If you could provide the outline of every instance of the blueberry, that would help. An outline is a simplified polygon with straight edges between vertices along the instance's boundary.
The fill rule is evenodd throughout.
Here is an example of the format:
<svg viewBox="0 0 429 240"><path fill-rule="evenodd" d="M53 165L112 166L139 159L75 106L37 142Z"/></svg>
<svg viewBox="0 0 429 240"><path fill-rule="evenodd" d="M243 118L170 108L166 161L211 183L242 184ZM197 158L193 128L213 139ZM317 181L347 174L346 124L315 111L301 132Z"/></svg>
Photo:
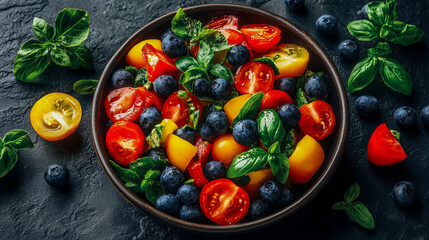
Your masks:
<svg viewBox="0 0 429 240"><path fill-rule="evenodd" d="M178 128L175 132L176 135L192 144L194 144L195 138L195 131L192 127L188 126L183 126L185 127Z"/></svg>
<svg viewBox="0 0 429 240"><path fill-rule="evenodd" d="M117 69L112 75L111 81L114 88L131 87L134 85L134 76L128 71L124 69Z"/></svg>
<svg viewBox="0 0 429 240"><path fill-rule="evenodd" d="M227 56L229 64L230 63L233 67L237 67L236 68L249 61L251 57L249 50L244 46L242 45L234 45L229 51Z"/></svg>
<svg viewBox="0 0 429 240"><path fill-rule="evenodd" d="M172 32L171 28L168 28L167 30L163 32L160 38L161 42L167 37L172 36L178 36L176 35L175 35L173 31Z"/></svg>
<svg viewBox="0 0 429 240"><path fill-rule="evenodd" d="M401 181L397 183L396 183L392 191L392 194L394 202L399 206L404 207L410 207L414 202L414 186L411 182L407 181Z"/></svg>
<svg viewBox="0 0 429 240"><path fill-rule="evenodd" d="M304 90L306 94L309 98L324 99L322 98L326 97L328 91L328 87L325 80L321 77L316 75L314 75L307 79L305 83Z"/></svg>
<svg viewBox="0 0 429 240"><path fill-rule="evenodd" d="M425 107L421 110L421 118L424 125L429 128L429 105Z"/></svg>
<svg viewBox="0 0 429 240"><path fill-rule="evenodd" d="M155 80L153 85L155 93L162 98L166 98L179 89L179 86L177 82L172 76L168 75L161 75Z"/></svg>
<svg viewBox="0 0 429 240"><path fill-rule="evenodd" d="M168 159L168 157L165 149L163 148L153 148L149 150L147 156L153 158L154 160L167 159Z"/></svg>
<svg viewBox="0 0 429 240"><path fill-rule="evenodd" d="M175 194L184 181L184 175L182 171L176 167L174 166L170 166L166 168L165 168L163 172L161 174L160 181L162 186L166 191L170 193Z"/></svg>
<svg viewBox="0 0 429 240"><path fill-rule="evenodd" d="M227 116L224 111L213 111L215 112L211 112L207 117L206 121L213 130L215 134L220 135L225 134L228 129L229 125L230 125Z"/></svg>
<svg viewBox="0 0 429 240"><path fill-rule="evenodd" d="M275 181L269 180L271 181L266 181L266 182L262 184L259 190L260 195L262 199L263 200L269 204L272 204L279 200L281 189L281 187L279 183Z"/></svg>
<svg viewBox="0 0 429 240"><path fill-rule="evenodd" d="M69 170L64 165L58 164L51 164L46 170L44 175L45 179L48 184L57 188L61 188L65 186L68 183L70 175Z"/></svg>
<svg viewBox="0 0 429 240"><path fill-rule="evenodd" d="M355 104L356 109L361 116L363 116L368 117L373 115L376 114L379 109L379 106L378 101L375 97L367 95L364 95L357 98Z"/></svg>
<svg viewBox="0 0 429 240"><path fill-rule="evenodd" d="M341 56L342 57L348 61L352 61L358 58L359 49L357 43L351 40L343 40L338 46L338 50Z"/></svg>
<svg viewBox="0 0 429 240"><path fill-rule="evenodd" d="M325 14L318 18L316 22L316 27L317 31L323 35L328 36L333 35L336 33L337 29L337 22L336 18L331 15Z"/></svg>
<svg viewBox="0 0 429 240"><path fill-rule="evenodd" d="M204 78L197 78L199 79L195 80L193 87L193 92L196 96L201 97L205 97L210 95L210 88L211 84L210 81Z"/></svg>
<svg viewBox="0 0 429 240"><path fill-rule="evenodd" d="M215 179L225 178L226 174L226 169L224 165L221 162L217 161L211 161L207 163L203 170L204 176L210 181L217 180Z"/></svg>
<svg viewBox="0 0 429 240"><path fill-rule="evenodd" d="M210 91L214 100L225 100L228 96L230 94L231 88L229 83L226 79L222 78L216 78L212 83L210 89Z"/></svg>
<svg viewBox="0 0 429 240"><path fill-rule="evenodd" d="M255 121L248 119L243 119L245 120L241 120L234 126L233 131L233 136L236 141L240 144L242 145L249 146L256 142L258 139L258 129L257 124Z"/></svg>
<svg viewBox="0 0 429 240"><path fill-rule="evenodd" d="M179 215L182 220L184 220L192 222L200 222L202 219L202 213L200 207L196 205L193 206L183 205L180 209Z"/></svg>
<svg viewBox="0 0 429 240"><path fill-rule="evenodd" d="M160 123L163 119L162 114L156 107L149 107L143 111L139 117L139 124L143 131L145 135L145 136L149 135L151 131L155 125Z"/></svg>
<svg viewBox="0 0 429 240"><path fill-rule="evenodd" d="M301 114L299 109L294 104L290 104L288 103L284 105L283 105L277 109L277 113L279 117L282 122L284 128L289 129L295 128L298 124L301 118Z"/></svg>
<svg viewBox="0 0 429 240"><path fill-rule="evenodd" d="M256 220L264 217L268 215L269 211L269 204L264 201L260 199L256 199L255 201L251 202L249 209L250 216L252 220Z"/></svg>
<svg viewBox="0 0 429 240"><path fill-rule="evenodd" d="M199 123L197 129L197 133L200 134L204 142L205 141L211 141L213 138L213 133L214 135L213 129L208 125L210 124L204 123Z"/></svg>
<svg viewBox="0 0 429 240"><path fill-rule="evenodd" d="M277 199L277 204L282 207L284 207L292 203L294 200L295 199L293 193L290 189L286 188L283 188L280 193L280 196L278 200Z"/></svg>
<svg viewBox="0 0 429 240"><path fill-rule="evenodd" d="M360 12L360 16L364 19L370 19L368 18L367 7L368 3L366 4L361 8Z"/></svg>
<svg viewBox="0 0 429 240"><path fill-rule="evenodd" d="M289 96L294 97L296 93L296 81L292 78L282 78L276 81L276 86L275 88L285 92L289 94Z"/></svg>
<svg viewBox="0 0 429 240"><path fill-rule="evenodd" d="M157 199L156 204L156 208L161 211L165 213L172 214L174 214L178 212L180 207L180 203L179 199L175 196L171 194L164 194Z"/></svg>
<svg viewBox="0 0 429 240"><path fill-rule="evenodd" d="M305 1L306 0L285 0L286 7L287 5L289 9L293 11L296 11L304 7Z"/></svg>
<svg viewBox="0 0 429 240"><path fill-rule="evenodd" d="M186 205L192 205L197 203L198 199L199 196L198 191L196 186L192 184L184 184L179 188L177 192L177 196L182 203Z"/></svg>
<svg viewBox="0 0 429 240"><path fill-rule="evenodd" d="M407 129L409 129L413 128L416 124L417 119L416 112L411 108L407 106L405 106L398 108L394 113L394 119L397 125L402 128Z"/></svg>
<svg viewBox="0 0 429 240"><path fill-rule="evenodd" d="M162 41L161 46L162 50L168 57L173 58L177 58L186 54L186 47L185 43L183 39L177 36L171 34L166 36L165 37Z"/></svg>

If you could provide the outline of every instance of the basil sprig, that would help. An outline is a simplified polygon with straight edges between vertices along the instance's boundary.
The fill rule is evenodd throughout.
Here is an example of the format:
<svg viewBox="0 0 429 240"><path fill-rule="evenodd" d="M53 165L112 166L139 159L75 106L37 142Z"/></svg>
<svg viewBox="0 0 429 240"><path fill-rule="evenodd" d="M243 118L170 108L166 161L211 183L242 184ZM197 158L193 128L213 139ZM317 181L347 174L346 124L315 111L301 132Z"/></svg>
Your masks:
<svg viewBox="0 0 429 240"><path fill-rule="evenodd" d="M193 103L192 99L189 96L186 91L180 90L179 89L178 94L179 98L184 99L188 105L189 115L189 119L192 124L191 127L193 127L195 130L196 128L201 114L200 110L197 110Z"/></svg>
<svg viewBox="0 0 429 240"><path fill-rule="evenodd" d="M235 124L241 120L246 119L254 119L257 115L260 109L261 104L263 96L263 92L259 92L254 94L248 99L240 110L239 114L237 116L233 121L234 125Z"/></svg>
<svg viewBox="0 0 429 240"><path fill-rule="evenodd" d="M88 79L84 79L77 81L73 86L73 90L82 95L86 95L93 94L95 91L98 84L98 80Z"/></svg>
<svg viewBox="0 0 429 240"><path fill-rule="evenodd" d="M356 183L351 185L348 189L344 195L344 201L336 202L332 207L332 209L337 210L345 210L347 215L351 221L355 222L365 228L370 229L374 229L375 227L374 221L373 217L366 206L361 202L356 200L360 193L360 186Z"/></svg>
<svg viewBox="0 0 429 240"><path fill-rule="evenodd" d="M265 148L269 148L271 146L276 142L280 144L283 142L285 135L285 130L281 121L276 111L272 109L265 109L259 114L256 120L258 126L258 130L259 138Z"/></svg>
<svg viewBox="0 0 429 240"><path fill-rule="evenodd" d="M83 68L84 69L93 69L94 65L92 53L83 43L87 38L90 30L90 19L87 11L76 9L66 9L59 12L56 18L54 27L42 19L35 17L33 23L33 31L38 39L31 39L23 44L18 52L17 56L14 61L13 72L17 79L24 82L34 82L45 70L51 61L60 66L69 67L73 69Z"/></svg>
<svg viewBox="0 0 429 240"><path fill-rule="evenodd" d="M23 150L35 147L32 141L28 136L28 132L18 129L9 131L2 140L0 137L0 178L4 177L7 173L11 171L17 162L18 159L17 150Z"/></svg>

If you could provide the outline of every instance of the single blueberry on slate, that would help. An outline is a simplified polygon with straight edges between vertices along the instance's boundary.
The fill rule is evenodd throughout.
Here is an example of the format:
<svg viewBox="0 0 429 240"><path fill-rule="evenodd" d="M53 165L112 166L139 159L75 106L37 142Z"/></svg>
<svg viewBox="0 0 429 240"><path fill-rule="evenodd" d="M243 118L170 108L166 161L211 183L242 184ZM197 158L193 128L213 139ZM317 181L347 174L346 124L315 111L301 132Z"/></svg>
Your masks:
<svg viewBox="0 0 429 240"><path fill-rule="evenodd" d="M368 3L366 4L361 8L360 12L360 16L364 19L370 19L368 18L367 7Z"/></svg>
<svg viewBox="0 0 429 240"><path fill-rule="evenodd" d="M179 217L183 220L193 222L200 222L202 219L203 214L199 206L197 205L190 206L188 205L184 205L180 208Z"/></svg>
<svg viewBox="0 0 429 240"><path fill-rule="evenodd" d="M211 85L210 81L204 78L197 78L199 79L195 80L193 87L193 94L199 97L206 97L210 95L210 89Z"/></svg>
<svg viewBox="0 0 429 240"><path fill-rule="evenodd" d="M249 146L256 142L258 139L258 127L256 122L252 120L248 119L243 119L245 120L241 120L234 126L233 131L233 136L234 138L238 143L242 145Z"/></svg>
<svg viewBox="0 0 429 240"><path fill-rule="evenodd" d="M178 128L175 132L176 135L192 144L194 144L195 140L195 130L191 127L187 126L183 126L185 127Z"/></svg>
<svg viewBox="0 0 429 240"><path fill-rule="evenodd" d="M213 135L214 133L212 129L209 125L210 124L204 123L199 123L197 129L197 133L200 134L204 142L205 141L211 141L213 139Z"/></svg>
<svg viewBox="0 0 429 240"><path fill-rule="evenodd" d="M421 118L424 125L428 128L429 128L429 106L424 107L421 111Z"/></svg>
<svg viewBox="0 0 429 240"><path fill-rule="evenodd" d="M177 196L182 203L186 205L193 205L197 203L198 199L199 196L197 187L195 185L191 184L184 184L179 188L177 192Z"/></svg>
<svg viewBox="0 0 429 240"><path fill-rule="evenodd" d="M292 78L282 78L278 80L277 80L275 84L275 88L285 92L288 93L289 96L293 98L295 96L296 92L296 81Z"/></svg>
<svg viewBox="0 0 429 240"><path fill-rule="evenodd" d="M69 170L64 165L58 164L53 164L47 167L44 175L45 179L48 184L57 188L61 188L65 186L68 183L70 175Z"/></svg>
<svg viewBox="0 0 429 240"><path fill-rule="evenodd" d="M156 107L149 107L143 111L139 117L139 124L143 131L146 137L147 136L148 136L155 125L160 123L163 119L162 114Z"/></svg>
<svg viewBox="0 0 429 240"><path fill-rule="evenodd" d="M203 170L204 176L210 181L217 180L215 179L225 178L226 174L226 169L224 165L221 162L217 161L211 161L207 163Z"/></svg>
<svg viewBox="0 0 429 240"><path fill-rule="evenodd" d="M165 99L175 92L179 90L179 86L177 82L172 76L168 75L162 75L155 79L153 86L155 93L160 97Z"/></svg>
<svg viewBox="0 0 429 240"><path fill-rule="evenodd" d="M111 82L114 88L119 89L117 88L128 87L132 87L134 84L135 80L133 75L128 71L124 69L117 69L112 75Z"/></svg>
<svg viewBox="0 0 429 240"><path fill-rule="evenodd" d="M291 189L285 188L283 188L280 193L280 196L277 202L277 203L280 207L284 207L292 203L295 199L294 195Z"/></svg>
<svg viewBox="0 0 429 240"><path fill-rule="evenodd" d="M340 54L340 56L347 60L348 61L352 61L358 58L359 50L358 46L356 42L351 40L343 40L338 46L338 50Z"/></svg>
<svg viewBox="0 0 429 240"><path fill-rule="evenodd" d="M171 194L164 194L157 199L156 204L156 208L161 211L165 213L172 214L174 214L178 212L180 207L180 202L178 198L175 195Z"/></svg>
<svg viewBox="0 0 429 240"><path fill-rule="evenodd" d="M287 103L288 104L283 105L277 109L277 113L279 117L282 122L284 128L287 129L291 129L296 127L301 118L301 114L300 111L296 105Z"/></svg>
<svg viewBox="0 0 429 240"><path fill-rule="evenodd" d="M231 89L230 84L226 79L222 78L216 78L212 83L210 89L211 94L214 100L224 100L229 96Z"/></svg>
<svg viewBox="0 0 429 240"><path fill-rule="evenodd" d="M316 27L317 31L323 35L328 36L334 35L337 31L337 22L336 18L331 15L325 14L318 18L316 22Z"/></svg>
<svg viewBox="0 0 429 240"><path fill-rule="evenodd" d="M378 112L379 108L378 100L375 97L367 95L364 95L357 98L355 104L356 109L361 116L363 116L367 117L375 115Z"/></svg>
<svg viewBox="0 0 429 240"><path fill-rule="evenodd" d="M269 204L264 201L260 199L256 199L256 200L251 202L249 209L250 216L252 220L256 220L264 217L268 215L270 207Z"/></svg>
<svg viewBox="0 0 429 240"><path fill-rule="evenodd" d="M182 56L185 55L186 51L186 47L185 43L183 39L177 36L173 35L168 35L162 40L161 47L163 52L169 57L174 59Z"/></svg>
<svg viewBox="0 0 429 240"><path fill-rule="evenodd" d="M285 3L288 8L293 11L295 11L299 10L303 8L305 4L305 0L285 0Z"/></svg>
<svg viewBox="0 0 429 240"><path fill-rule="evenodd" d="M327 95L328 91L328 87L326 81L321 77L317 75L313 75L306 80L304 88L304 91L309 98L323 99Z"/></svg>
<svg viewBox="0 0 429 240"><path fill-rule="evenodd" d="M206 121L214 132L215 134L220 135L225 134L230 124L226 114L224 111L213 111L215 112L211 112L207 117Z"/></svg>
<svg viewBox="0 0 429 240"><path fill-rule="evenodd" d="M411 108L407 106L405 106L398 108L394 113L394 119L397 125L402 128L407 129L409 129L414 128L417 122L417 115L415 111Z"/></svg>
<svg viewBox="0 0 429 240"><path fill-rule="evenodd" d="M167 153L165 149L160 147L158 148L154 148L149 150L147 156L153 158L155 160L166 159L168 158Z"/></svg>
<svg viewBox="0 0 429 240"><path fill-rule="evenodd" d="M392 194L394 202L399 206L404 207L410 207L414 202L414 197L415 199L414 192L414 186L411 182L407 181L401 181L397 183L396 183L392 191Z"/></svg>
<svg viewBox="0 0 429 240"><path fill-rule="evenodd" d="M275 181L269 180L271 181L266 181L266 182L262 184L259 190L260 195L262 199L263 200L269 204L272 204L279 200L281 189L281 187L279 183Z"/></svg>
<svg viewBox="0 0 429 240"><path fill-rule="evenodd" d="M170 193L175 194L184 181L184 175L182 171L176 167L174 166L170 166L166 168L165 168L163 172L161 174L160 181L162 186L166 191Z"/></svg>
<svg viewBox="0 0 429 240"><path fill-rule="evenodd" d="M243 64L249 61L251 57L249 50L244 46L242 45L234 45L229 51L227 56L228 60L228 61L232 66L237 68Z"/></svg>

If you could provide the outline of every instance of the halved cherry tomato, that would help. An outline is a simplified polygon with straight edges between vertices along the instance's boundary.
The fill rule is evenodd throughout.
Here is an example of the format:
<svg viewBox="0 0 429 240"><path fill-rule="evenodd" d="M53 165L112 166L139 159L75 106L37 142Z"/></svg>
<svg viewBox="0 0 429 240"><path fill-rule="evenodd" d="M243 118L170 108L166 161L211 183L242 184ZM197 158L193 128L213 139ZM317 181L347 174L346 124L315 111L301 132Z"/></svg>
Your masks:
<svg viewBox="0 0 429 240"><path fill-rule="evenodd" d="M320 140L325 138L331 133L334 128L335 124L335 116L331 106L327 103L321 100L316 100L316 101L303 105L300 109L301 114L301 118L298 124L302 132L309 135L317 140Z"/></svg>
<svg viewBox="0 0 429 240"><path fill-rule="evenodd" d="M213 160L218 161L219 161L223 164L228 167L230 166L233 160L237 155L246 151L250 149L248 148L250 147L242 145L235 141L235 140L232 134L226 134L219 136L213 143L212 152L212 156Z"/></svg>
<svg viewBox="0 0 429 240"><path fill-rule="evenodd" d="M280 90L272 90L263 95L262 102L261 101L260 111L261 111L265 109L276 109L287 103L294 104L294 102L290 96L285 92Z"/></svg>
<svg viewBox="0 0 429 240"><path fill-rule="evenodd" d="M376 129L369 140L367 154L369 161L373 164L381 166L389 166L404 160L407 156L399 142L397 140L387 127L385 123L384 123L379 126Z"/></svg>
<svg viewBox="0 0 429 240"><path fill-rule="evenodd" d="M261 91L265 93L273 89L274 84L275 76L273 69L267 64L259 62L247 62L238 68L235 74L234 81L234 85L239 92L243 94L250 93L255 93Z"/></svg>
<svg viewBox="0 0 429 240"><path fill-rule="evenodd" d="M161 41L158 39L150 39L142 41L134 46L128 53L126 57L126 60L129 65L135 67L139 69L145 67L145 62L142 53L142 49L146 43L147 43L151 45L155 48L159 50L161 50Z"/></svg>
<svg viewBox="0 0 429 240"><path fill-rule="evenodd" d="M64 93L51 93L44 96L35 103L31 109L30 118L32 126L39 136L49 141L56 141L64 139L73 133L77 128L80 122L82 114L81 104L73 97Z"/></svg>
<svg viewBox="0 0 429 240"><path fill-rule="evenodd" d="M105 105L106 113L110 120L114 122L121 121L127 121L132 122L136 120L139 116L143 110L149 107L151 103L148 98L143 95L142 92L135 88L127 87L116 89L109 93L105 101Z"/></svg>
<svg viewBox="0 0 429 240"><path fill-rule="evenodd" d="M208 182L207 178L204 175L202 170L206 164L211 150L211 145L212 144L207 141L203 141L202 137L198 135L197 134L197 139L195 145L198 149L197 155L199 160L195 161L191 161L188 165L187 169L191 178L194 179L194 183L193 183L196 187L201 188L205 186Z"/></svg>
<svg viewBox="0 0 429 240"><path fill-rule="evenodd" d="M243 25L240 30L246 37L249 44L252 49L256 52L263 52L269 50L275 46L279 42L281 38L281 30L274 26L266 24L251 24L249 25Z"/></svg>
<svg viewBox="0 0 429 240"><path fill-rule="evenodd" d="M226 179L218 179L207 184L202 190L200 196L200 204L203 214L212 221L220 225L230 225L239 222L247 213L249 206L249 196L245 191L230 180Z"/></svg>
<svg viewBox="0 0 429 240"><path fill-rule="evenodd" d="M162 110L164 100L157 95L157 94L152 91L147 90L145 87L137 87L138 91L139 89L145 97L146 105L153 106L159 109L160 110Z"/></svg>
<svg viewBox="0 0 429 240"><path fill-rule="evenodd" d="M180 127L181 127L187 124L192 125L190 121L189 106L187 102L188 99L179 97L179 90L171 95L167 98L162 109L163 118L167 118L172 120ZM198 99L193 95L191 93L187 93L187 94L195 108L200 111L200 119L202 114L202 106Z"/></svg>
<svg viewBox="0 0 429 240"><path fill-rule="evenodd" d="M213 18L208 22L205 26L211 29L219 29L217 30L224 29L229 29L238 30L238 17L233 15L223 15L225 16L221 16Z"/></svg>
<svg viewBox="0 0 429 240"><path fill-rule="evenodd" d="M304 48L295 44L279 44L270 50L266 52L260 53L255 55L255 58L265 57L270 58L275 58L274 62L279 71L280 74L275 77L279 78L290 77L294 77L303 73L307 67L309 60L309 55L308 51Z"/></svg>
<svg viewBox="0 0 429 240"><path fill-rule="evenodd" d="M113 158L116 162L122 165L127 165L141 156L143 152L145 137L144 133L138 125L134 123L124 121L120 121L115 123L111 126L107 132L106 137L106 143L108 151Z"/></svg>
<svg viewBox="0 0 429 240"><path fill-rule="evenodd" d="M156 78L162 75L167 75L173 73L177 69L174 61L162 52L162 51L155 48L151 45L146 43L143 48L142 52L146 67L147 71L148 79L152 82L154 82Z"/></svg>

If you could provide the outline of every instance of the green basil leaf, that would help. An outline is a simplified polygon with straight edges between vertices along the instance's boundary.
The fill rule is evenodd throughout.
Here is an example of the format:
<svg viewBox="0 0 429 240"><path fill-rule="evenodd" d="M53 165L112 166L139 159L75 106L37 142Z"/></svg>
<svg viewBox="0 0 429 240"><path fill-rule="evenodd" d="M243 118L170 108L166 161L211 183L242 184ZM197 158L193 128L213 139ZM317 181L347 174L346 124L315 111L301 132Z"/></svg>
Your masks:
<svg viewBox="0 0 429 240"><path fill-rule="evenodd" d="M136 72L134 87L138 87L142 86L149 90L152 88L152 82L149 81L146 68L142 68Z"/></svg>
<svg viewBox="0 0 429 240"><path fill-rule="evenodd" d="M55 30L52 25L51 25L48 23L43 19L35 17L33 21L32 27L33 29L34 34L36 35L38 39L42 41L49 42L53 40L55 36Z"/></svg>
<svg viewBox="0 0 429 240"><path fill-rule="evenodd" d="M339 201L341 202L335 202L337 203L333 204L332 209L335 210L345 210L347 208L348 204L344 201Z"/></svg>
<svg viewBox="0 0 429 240"><path fill-rule="evenodd" d="M93 56L90 50L82 43L82 44L76 46L71 48L66 48L66 51L71 61L71 68L74 69L82 68L87 70L91 70L94 69L94 65Z"/></svg>
<svg viewBox="0 0 429 240"><path fill-rule="evenodd" d="M198 62L195 58L188 56L184 56L176 60L176 66L180 71L185 72L189 70L189 69L196 68L200 68L200 66Z"/></svg>
<svg viewBox="0 0 429 240"><path fill-rule="evenodd" d="M84 95L93 94L95 91L98 84L98 80L88 79L81 79L83 80L79 80L73 84L73 90L82 95Z"/></svg>
<svg viewBox="0 0 429 240"><path fill-rule="evenodd" d="M6 146L5 146L1 149L0 156L0 178L4 177L7 173L11 171L17 162L18 158L18 156L15 150Z"/></svg>
<svg viewBox="0 0 429 240"><path fill-rule="evenodd" d="M367 7L366 7L368 15L369 20L376 25L380 27L389 21L388 9L387 8L383 2L378 1L374 1L369 3L368 3Z"/></svg>
<svg viewBox="0 0 429 240"><path fill-rule="evenodd" d="M268 161L271 167L272 173L281 184L285 184L288 178L289 170L289 161L287 157L283 154L281 153L277 153L279 154L271 155L268 157Z"/></svg>
<svg viewBox="0 0 429 240"><path fill-rule="evenodd" d="M127 66L126 65L125 70L129 72L130 72L135 78L139 70L138 68L131 66Z"/></svg>
<svg viewBox="0 0 429 240"><path fill-rule="evenodd" d="M161 196L165 194L165 190L164 189L161 185L159 181L154 181L153 183L149 185L145 191L145 195L148 200L149 201L153 204L156 205L156 200Z"/></svg>
<svg viewBox="0 0 429 240"><path fill-rule="evenodd" d="M195 130L196 129L198 124L199 118L201 114L200 110L197 110L194 105L191 99L190 101L189 99L188 103L189 117L189 121L192 123L191 128L192 126Z"/></svg>
<svg viewBox="0 0 429 240"><path fill-rule="evenodd" d="M284 141L284 151L285 156L290 157L292 154L295 148L295 130L293 129L288 129L290 130L286 131Z"/></svg>
<svg viewBox="0 0 429 240"><path fill-rule="evenodd" d="M198 34L198 35L192 38L191 41L191 45L194 44L199 44L200 41L204 39L205 39L209 38L207 37L219 31L215 29L210 29L206 27L204 27Z"/></svg>
<svg viewBox="0 0 429 240"><path fill-rule="evenodd" d="M155 170L162 171L164 170L166 166L170 165L168 161L169 160L156 160L150 157L145 157L137 159L129 164L129 169L137 173L141 179L144 179L146 174L149 170Z"/></svg>
<svg viewBox="0 0 429 240"><path fill-rule="evenodd" d="M125 185L126 187L131 189L136 188L140 187L139 186L137 183L131 182L126 182Z"/></svg>
<svg viewBox="0 0 429 240"><path fill-rule="evenodd" d="M308 101L306 97L304 92L303 92L302 88L298 88L295 99L295 103L298 108L300 108L304 105L308 103Z"/></svg>
<svg viewBox="0 0 429 240"><path fill-rule="evenodd" d="M161 142L161 137L164 126L157 124L151 131L151 132L146 138L146 143L148 143L151 147L152 148L157 148L161 146L160 144Z"/></svg>
<svg viewBox="0 0 429 240"><path fill-rule="evenodd" d="M156 170L148 170L145 175L144 178L144 179L155 180L161 173L160 171Z"/></svg>
<svg viewBox="0 0 429 240"><path fill-rule="evenodd" d="M33 82L43 73L50 62L49 54L52 44L40 41L41 40L31 39L23 44L18 52L17 56L14 61L13 68L13 73L18 80L25 82Z"/></svg>
<svg viewBox="0 0 429 240"><path fill-rule="evenodd" d="M193 92L193 82L197 79L202 77L206 75L205 70L202 68L193 68L181 74L180 78L179 83L185 85L185 84L190 82L192 83L191 88L192 89L185 89L189 91L189 92Z"/></svg>
<svg viewBox="0 0 429 240"><path fill-rule="evenodd" d="M374 40L379 38L379 28L377 27L371 22L367 20L358 20L350 22L347 26L348 31L349 30L350 34L356 38L361 41L369 41Z"/></svg>
<svg viewBox="0 0 429 240"><path fill-rule="evenodd" d="M221 32L217 31L214 33L209 35L204 38L205 41L210 47L214 52L217 52L229 49L230 47L227 40L223 34Z"/></svg>
<svg viewBox="0 0 429 240"><path fill-rule="evenodd" d="M186 180L183 184L189 184L189 185L193 184L195 180L191 178L191 179Z"/></svg>
<svg viewBox="0 0 429 240"><path fill-rule="evenodd" d="M280 146L279 142L277 141L271 145L268 149L268 153L271 155L275 155L281 153Z"/></svg>
<svg viewBox="0 0 429 240"><path fill-rule="evenodd" d="M275 66L275 62L271 59L266 57L260 57L262 58L257 58L252 60L252 62L259 62L267 64L272 68L275 74L275 75L279 75L280 73L276 65Z"/></svg>
<svg viewBox="0 0 429 240"><path fill-rule="evenodd" d="M68 9L66 8L61 11L58 14L55 21L56 35L56 40L66 47L74 47L80 45L83 41L87 39L90 29L90 18L88 12L78 9Z"/></svg>
<svg viewBox="0 0 429 240"><path fill-rule="evenodd" d="M123 168L121 167L113 161L111 160L109 160L110 163L114 169L116 173L121 180L125 182L129 182L140 183L141 181L141 179L139 175L134 171L130 169Z"/></svg>
<svg viewBox="0 0 429 240"><path fill-rule="evenodd" d="M200 40L199 49L197 55L197 59L200 65L204 67L204 69L208 70L210 65L213 63L214 56L214 52L207 43L203 40L201 42Z"/></svg>
<svg viewBox="0 0 429 240"><path fill-rule="evenodd" d="M423 30L413 25L404 23L399 21L395 21L387 25L382 27L382 30L379 35L387 40L399 45L408 46L414 43L418 42L422 40L424 34Z"/></svg>
<svg viewBox="0 0 429 240"><path fill-rule="evenodd" d="M248 175L243 175L245 176L242 176L230 179L232 181L236 184L242 186L247 186L250 182L251 179L250 178Z"/></svg>
<svg viewBox="0 0 429 240"><path fill-rule="evenodd" d="M371 57L376 57L374 58L382 57L386 57L391 54L391 51L388 43L386 42L380 42L375 46L377 47L368 49L368 56Z"/></svg>
<svg viewBox="0 0 429 240"><path fill-rule="evenodd" d="M69 67L71 67L72 64L70 58L65 50L60 47L57 47L52 49L50 54L51 60L55 63L60 66Z"/></svg>
<svg viewBox="0 0 429 240"><path fill-rule="evenodd" d="M245 119L254 119L257 115L259 111L261 103L263 96L263 92L259 92L254 94L247 100L237 116L233 121L234 125L235 124L239 121Z"/></svg>
<svg viewBox="0 0 429 240"><path fill-rule="evenodd" d="M373 217L366 206L362 203L358 201L354 201L356 202L352 202L350 206L349 206L345 209L347 214L351 221L357 222L359 224L363 227L369 229L374 229L375 227L374 221Z"/></svg>
<svg viewBox="0 0 429 240"><path fill-rule="evenodd" d="M7 144L14 141L18 140L20 138L28 135L28 132L24 130L18 129L14 129L5 134L4 138L3 139L4 143Z"/></svg>
<svg viewBox="0 0 429 240"><path fill-rule="evenodd" d="M139 187L139 191L142 192L146 191L146 190L153 182L153 180L149 179L143 179L141 182L141 183Z"/></svg>
<svg viewBox="0 0 429 240"><path fill-rule="evenodd" d="M398 15L396 4L396 0L386 0L385 3L386 8L387 10L387 14L389 18L389 21L393 21L397 19Z"/></svg>
<svg viewBox="0 0 429 240"><path fill-rule="evenodd" d="M406 95L411 95L412 89L413 84L410 76L397 60L390 58L379 58L379 72L385 84L389 87L395 91L399 92Z"/></svg>
<svg viewBox="0 0 429 240"><path fill-rule="evenodd" d="M191 18L187 16L181 8L179 8L171 23L171 28L174 33L185 40L189 40L193 38L198 36L199 32L203 29L203 24L199 21Z"/></svg>
<svg viewBox="0 0 429 240"><path fill-rule="evenodd" d="M258 125L258 131L259 137L265 148L269 148L273 144L277 142L281 144L283 142L285 135L285 130L281 121L276 111L272 109L265 109L258 115L256 121Z"/></svg>
<svg viewBox="0 0 429 240"><path fill-rule="evenodd" d="M347 189L347 190L344 195L344 198L347 203L349 203L355 200L359 196L360 192L360 186L356 183L352 185Z"/></svg>
<svg viewBox="0 0 429 240"><path fill-rule="evenodd" d="M222 64L218 64L220 63L212 65L211 64L209 71L215 76L223 78L227 80L228 82L233 83L234 83L234 76L229 68Z"/></svg>
<svg viewBox="0 0 429 240"><path fill-rule="evenodd" d="M5 136L3 140L4 141L4 145L11 147L16 150L23 150L35 147L27 132L23 130L16 129L8 132Z"/></svg>
<svg viewBox="0 0 429 240"><path fill-rule="evenodd" d="M360 90L364 88L372 82L375 77L377 73L377 66L378 62L377 58L373 57L369 57L362 60L355 65L348 80L348 88L350 93L352 93L358 90Z"/></svg>
<svg viewBox="0 0 429 240"><path fill-rule="evenodd" d="M232 178L236 178L248 174L252 172L257 171L265 167L268 161L268 154L263 149L259 148L253 148L238 155L234 158L232 163L227 172L227 177L231 179Z"/></svg>

